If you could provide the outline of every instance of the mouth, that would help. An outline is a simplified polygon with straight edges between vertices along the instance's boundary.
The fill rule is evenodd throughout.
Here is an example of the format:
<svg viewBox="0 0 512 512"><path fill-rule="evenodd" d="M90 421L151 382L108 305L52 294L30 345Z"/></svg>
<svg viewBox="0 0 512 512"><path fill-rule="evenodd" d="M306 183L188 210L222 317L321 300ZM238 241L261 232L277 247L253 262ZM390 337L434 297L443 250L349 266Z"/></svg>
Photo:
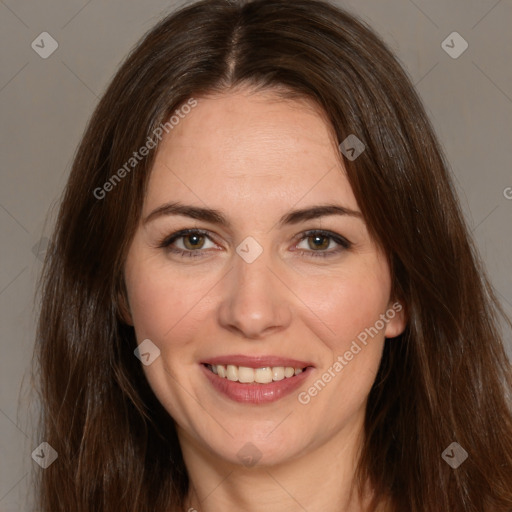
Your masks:
<svg viewBox="0 0 512 512"><path fill-rule="evenodd" d="M203 372L213 388L223 396L238 402L254 404L273 402L289 394L299 387L315 368L311 363L290 359L271 357L265 357L229 356L231 357L213 358L200 364Z"/></svg>
<svg viewBox="0 0 512 512"><path fill-rule="evenodd" d="M230 364L226 365L218 364L219 365L205 364L204 366L214 374L221 378L234 382L256 384L268 384L272 382L277 382L294 377L305 371L309 367L277 366L270 367L270 366L254 368Z"/></svg>

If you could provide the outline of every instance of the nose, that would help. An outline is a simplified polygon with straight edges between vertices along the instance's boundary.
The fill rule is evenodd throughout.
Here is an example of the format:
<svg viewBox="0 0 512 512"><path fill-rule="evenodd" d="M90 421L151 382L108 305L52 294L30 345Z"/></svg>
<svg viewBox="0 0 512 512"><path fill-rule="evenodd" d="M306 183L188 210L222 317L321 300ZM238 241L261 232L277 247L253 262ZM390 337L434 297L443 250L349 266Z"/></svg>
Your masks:
<svg viewBox="0 0 512 512"><path fill-rule="evenodd" d="M270 334L286 329L290 324L292 316L288 293L291 293L276 275L278 271L270 266L270 258L266 256L267 250L263 252L254 262L249 263L236 254L234 258L234 267L226 276L218 313L219 321L222 327L245 338L254 340L261 339Z"/></svg>

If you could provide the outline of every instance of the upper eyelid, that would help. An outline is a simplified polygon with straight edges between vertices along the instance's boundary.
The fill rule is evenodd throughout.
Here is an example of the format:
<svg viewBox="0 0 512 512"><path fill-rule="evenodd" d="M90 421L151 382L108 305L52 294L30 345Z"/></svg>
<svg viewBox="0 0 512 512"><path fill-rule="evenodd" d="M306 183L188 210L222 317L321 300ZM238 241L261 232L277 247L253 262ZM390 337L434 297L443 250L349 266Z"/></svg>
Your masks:
<svg viewBox="0 0 512 512"><path fill-rule="evenodd" d="M164 247L169 245L180 239L192 234L196 234L203 235L210 239L213 243L217 243L214 237L211 236L211 231L198 228L188 228L181 230L177 231L163 238L161 242L157 245L160 247Z"/></svg>

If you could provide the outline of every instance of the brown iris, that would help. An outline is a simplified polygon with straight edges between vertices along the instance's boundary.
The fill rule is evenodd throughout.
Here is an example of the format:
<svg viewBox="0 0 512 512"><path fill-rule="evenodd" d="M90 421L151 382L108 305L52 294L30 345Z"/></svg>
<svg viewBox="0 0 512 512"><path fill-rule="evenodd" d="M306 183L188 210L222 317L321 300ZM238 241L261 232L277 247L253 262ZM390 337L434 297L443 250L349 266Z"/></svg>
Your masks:
<svg viewBox="0 0 512 512"><path fill-rule="evenodd" d="M205 235L194 233L190 234L188 234L184 236L183 237L183 242L185 247L190 250L199 249L203 247L204 243ZM186 241L189 241L192 240L192 242L189 247Z"/></svg>
<svg viewBox="0 0 512 512"><path fill-rule="evenodd" d="M312 235L307 237L308 239L308 243L309 247L315 250L318 249L327 249L329 246L330 241L329 237L321 235ZM314 245L311 244L311 239L315 240L314 241ZM322 241L322 239L324 243L317 244L318 241Z"/></svg>

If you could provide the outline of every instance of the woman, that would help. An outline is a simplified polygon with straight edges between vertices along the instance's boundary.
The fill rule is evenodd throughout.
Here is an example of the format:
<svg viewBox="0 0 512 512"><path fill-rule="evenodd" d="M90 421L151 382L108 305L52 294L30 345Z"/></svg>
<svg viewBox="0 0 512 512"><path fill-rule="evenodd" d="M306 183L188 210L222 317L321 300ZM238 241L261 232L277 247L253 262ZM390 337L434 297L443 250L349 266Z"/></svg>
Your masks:
<svg viewBox="0 0 512 512"><path fill-rule="evenodd" d="M381 40L363 24L337 8L317 0L261 0L243 3L203 0L166 18L147 34L119 70L94 113L74 161L45 268L37 349L42 379L42 437L58 452L58 459L42 473L38 493L41 510L105 511L260 510L458 512L512 510L512 419L509 399L512 377L498 326L501 310L472 243L436 138L407 76Z"/></svg>

